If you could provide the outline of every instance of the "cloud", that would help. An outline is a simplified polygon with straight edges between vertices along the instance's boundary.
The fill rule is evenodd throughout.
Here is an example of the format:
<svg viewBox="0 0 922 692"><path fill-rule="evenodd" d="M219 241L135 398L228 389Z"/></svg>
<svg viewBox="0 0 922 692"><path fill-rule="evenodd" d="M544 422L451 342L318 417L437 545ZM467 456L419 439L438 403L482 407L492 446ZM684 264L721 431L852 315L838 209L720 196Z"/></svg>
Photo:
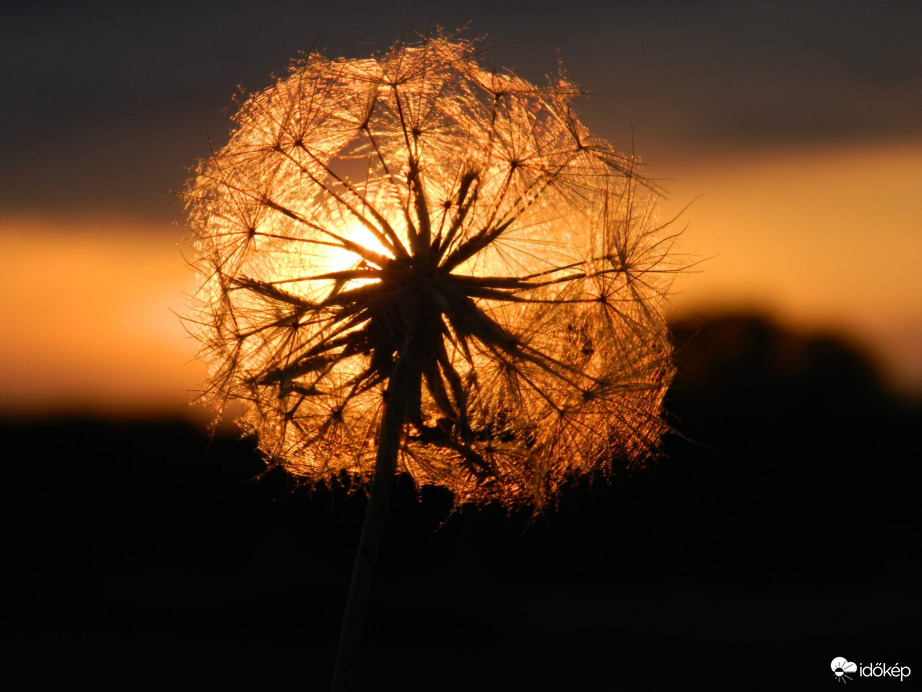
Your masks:
<svg viewBox="0 0 922 692"><path fill-rule="evenodd" d="M831 665L831 670L836 671L841 670L846 673L852 673L857 672L857 666L854 662L850 662L846 659L842 657L837 657L832 660Z"/></svg>

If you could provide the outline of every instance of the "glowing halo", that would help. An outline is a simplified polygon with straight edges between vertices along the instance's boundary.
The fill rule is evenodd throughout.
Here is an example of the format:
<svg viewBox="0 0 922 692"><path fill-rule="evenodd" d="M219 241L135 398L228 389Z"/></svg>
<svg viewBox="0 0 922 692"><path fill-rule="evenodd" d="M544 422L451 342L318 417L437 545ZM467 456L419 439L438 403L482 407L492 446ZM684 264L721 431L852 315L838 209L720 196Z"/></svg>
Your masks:
<svg viewBox="0 0 922 692"><path fill-rule="evenodd" d="M673 237L655 219L656 192L637 174L637 162L590 135L570 108L578 90L560 74L543 87L477 64L473 43L454 37L425 37L368 59L331 59L314 53L293 64L289 74L242 104L228 145L200 164L185 196L200 284L190 325L212 370L202 398L220 405L232 399L244 401L243 427L257 434L266 458L311 483L368 479L373 473L387 390L400 380L398 473L451 490L459 503L492 501L539 507L553 499L569 477L611 467L614 458L636 464L654 451L664 430L660 406L673 373L661 302L669 283L667 256Z"/></svg>

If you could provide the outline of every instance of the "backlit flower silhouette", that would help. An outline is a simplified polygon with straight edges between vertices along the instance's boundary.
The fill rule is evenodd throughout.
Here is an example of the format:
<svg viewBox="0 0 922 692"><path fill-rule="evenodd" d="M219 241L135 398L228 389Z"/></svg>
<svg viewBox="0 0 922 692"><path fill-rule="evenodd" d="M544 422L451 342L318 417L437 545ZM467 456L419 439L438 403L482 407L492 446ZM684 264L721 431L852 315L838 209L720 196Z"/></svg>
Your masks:
<svg viewBox="0 0 922 692"><path fill-rule="evenodd" d="M447 487L459 503L498 501L508 506L544 506L573 476L640 461L657 446L662 433L661 402L674 370L660 304L670 273L664 264L672 240L654 216L655 193L637 173L636 162L588 133L570 108L578 90L561 74L541 88L509 73L480 66L472 42L440 35L403 43L369 59L331 59L311 53L267 90L251 95L234 118L236 126L228 145L201 163L185 195L200 281L193 323L211 374L203 397L214 402L244 401L243 426L256 434L266 458L311 483L343 481L360 485L374 474L408 473L418 484Z"/></svg>

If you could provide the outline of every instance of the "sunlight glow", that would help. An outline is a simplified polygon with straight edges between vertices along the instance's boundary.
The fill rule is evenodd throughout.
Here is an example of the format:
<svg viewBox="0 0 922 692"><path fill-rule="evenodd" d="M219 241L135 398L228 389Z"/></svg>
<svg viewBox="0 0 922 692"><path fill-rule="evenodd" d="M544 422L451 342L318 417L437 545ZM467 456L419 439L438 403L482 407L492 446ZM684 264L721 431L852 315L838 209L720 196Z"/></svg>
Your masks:
<svg viewBox="0 0 922 692"><path fill-rule="evenodd" d="M371 476L384 416L400 422L399 468L420 483L446 486L460 502L490 501L541 506L573 475L609 468L616 457L635 464L655 450L664 429L659 410L672 373L670 347L660 305L672 273L666 260L675 235L655 219L656 188L638 174L638 163L588 133L570 109L577 90L561 75L544 87L478 65L472 43L439 37L396 46L391 52L359 61L309 55L271 87L250 97L237 115L230 144L201 165L185 196L201 285L190 324L212 373L203 398L218 405L234 399L245 402L244 427L257 433L266 458L312 483Z"/></svg>

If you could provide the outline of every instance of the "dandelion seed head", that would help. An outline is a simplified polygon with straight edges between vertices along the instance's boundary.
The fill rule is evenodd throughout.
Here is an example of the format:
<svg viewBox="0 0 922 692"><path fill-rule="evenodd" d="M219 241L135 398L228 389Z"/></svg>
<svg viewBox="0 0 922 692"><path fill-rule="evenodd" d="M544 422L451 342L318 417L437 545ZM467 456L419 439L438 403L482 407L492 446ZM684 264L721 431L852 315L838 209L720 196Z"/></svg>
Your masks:
<svg viewBox="0 0 922 692"><path fill-rule="evenodd" d="M496 501L541 507L573 476L611 468L614 459L635 464L654 451L664 430L660 405L673 373L661 302L668 287L670 240L655 216L656 194L637 172L637 162L590 135L570 108L578 90L562 76L538 87L510 73L482 67L469 40L440 35L407 42L368 59L333 59L311 53L267 89L249 96L235 117L230 143L199 165L185 195L200 282L190 323L211 369L202 398L220 405L234 399L244 402L242 425L257 435L266 458L311 483L371 477L387 387L400 377L403 431L397 468L420 483L447 487L459 503Z"/></svg>

